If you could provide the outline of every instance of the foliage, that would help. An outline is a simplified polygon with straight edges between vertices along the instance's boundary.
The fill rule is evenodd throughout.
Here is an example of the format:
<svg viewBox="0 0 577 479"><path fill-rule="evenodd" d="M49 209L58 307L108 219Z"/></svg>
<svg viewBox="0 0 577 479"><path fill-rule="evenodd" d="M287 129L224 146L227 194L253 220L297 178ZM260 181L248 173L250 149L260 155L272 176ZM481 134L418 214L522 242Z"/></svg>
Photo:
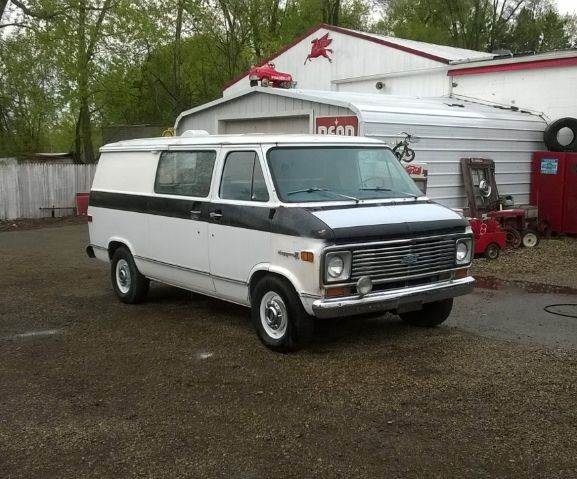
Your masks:
<svg viewBox="0 0 577 479"><path fill-rule="evenodd" d="M483 51L491 51L504 48L515 52L530 51L539 52L572 47L571 29L573 17L559 15L551 0L385 0L386 18L375 25L375 30L399 37Z"/></svg>
<svg viewBox="0 0 577 479"><path fill-rule="evenodd" d="M85 161L93 161L102 127L115 124L147 124L171 126L179 112L220 96L222 86L252 64L258 63L321 21L359 30L374 30L402 37L481 50L504 47L519 51L543 51L568 47L577 32L575 19L559 16L549 0L381 0L386 15L380 20L374 12L379 0L0 0L0 157L38 151L73 150Z"/></svg>

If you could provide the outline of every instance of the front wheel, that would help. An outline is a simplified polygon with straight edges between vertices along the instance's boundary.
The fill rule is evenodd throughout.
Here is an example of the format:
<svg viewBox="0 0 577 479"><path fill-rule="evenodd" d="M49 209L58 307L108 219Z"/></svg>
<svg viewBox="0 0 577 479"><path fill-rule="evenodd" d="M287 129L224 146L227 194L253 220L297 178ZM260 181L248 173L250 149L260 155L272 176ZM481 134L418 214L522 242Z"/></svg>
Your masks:
<svg viewBox="0 0 577 479"><path fill-rule="evenodd" d="M486 248L484 254L485 258L489 260L495 260L499 257L500 253L500 248L498 244L496 243L490 243Z"/></svg>
<svg viewBox="0 0 577 479"><path fill-rule="evenodd" d="M137 268L132 255L128 249L124 247L120 247L114 252L111 263L111 279L114 290L119 299L124 303L133 304L141 302L146 298L149 288L149 280L140 273Z"/></svg>
<svg viewBox="0 0 577 479"><path fill-rule="evenodd" d="M273 276L267 276L258 282L251 295L251 313L253 324L261 341L273 351L286 352L297 350L309 341L312 335L314 325L313 318L306 313L298 296L292 286L280 278Z"/></svg>
<svg viewBox="0 0 577 479"><path fill-rule="evenodd" d="M422 327L434 327L439 325L447 319L451 313L453 304L453 298L425 304L422 310L398 314L402 320L413 326Z"/></svg>

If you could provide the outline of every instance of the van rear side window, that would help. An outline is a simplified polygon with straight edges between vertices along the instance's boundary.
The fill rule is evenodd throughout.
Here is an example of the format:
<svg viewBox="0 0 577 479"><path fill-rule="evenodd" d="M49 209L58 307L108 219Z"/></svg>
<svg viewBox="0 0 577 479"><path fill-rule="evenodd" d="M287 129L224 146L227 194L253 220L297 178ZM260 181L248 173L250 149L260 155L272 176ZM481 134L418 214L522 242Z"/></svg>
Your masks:
<svg viewBox="0 0 577 479"><path fill-rule="evenodd" d="M156 176L154 191L157 193L175 195L198 197L208 197L216 156L216 151L175 151L173 152L163 152L160 158Z"/></svg>

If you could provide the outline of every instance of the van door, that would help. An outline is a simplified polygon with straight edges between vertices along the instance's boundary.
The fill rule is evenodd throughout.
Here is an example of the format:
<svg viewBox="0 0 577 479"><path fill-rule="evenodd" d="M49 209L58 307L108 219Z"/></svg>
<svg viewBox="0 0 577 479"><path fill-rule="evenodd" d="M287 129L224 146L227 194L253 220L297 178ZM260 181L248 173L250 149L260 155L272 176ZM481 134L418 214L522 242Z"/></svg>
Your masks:
<svg viewBox="0 0 577 479"><path fill-rule="evenodd" d="M215 289L210 274L208 252L208 227L209 195L218 149L197 149L189 151L166 151L161 153L157 169L153 195L150 199L148 228L150 244L150 255L148 269L152 278L169 284L194 290L211 292Z"/></svg>
<svg viewBox="0 0 577 479"><path fill-rule="evenodd" d="M260 148L250 149L229 148L223 151L224 159L219 167L220 177L218 190L214 195L209 214L209 244L210 270L218 295L230 300L247 304L249 274L255 265L270 262L270 212L271 208L269 191L264 177Z"/></svg>

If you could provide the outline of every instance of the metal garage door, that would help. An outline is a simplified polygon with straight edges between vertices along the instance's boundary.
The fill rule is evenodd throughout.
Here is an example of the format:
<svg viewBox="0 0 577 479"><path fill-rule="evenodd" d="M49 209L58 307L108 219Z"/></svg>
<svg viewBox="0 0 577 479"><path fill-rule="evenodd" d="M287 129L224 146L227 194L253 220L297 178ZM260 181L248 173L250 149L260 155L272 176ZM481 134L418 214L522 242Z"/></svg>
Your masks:
<svg viewBox="0 0 577 479"><path fill-rule="evenodd" d="M294 133L302 133L306 134L310 132L309 125L309 117L304 115L302 116L278 117L253 119L231 120L221 120L219 123L219 133L226 133L230 134L243 133L275 133L280 134L285 133L289 134Z"/></svg>

